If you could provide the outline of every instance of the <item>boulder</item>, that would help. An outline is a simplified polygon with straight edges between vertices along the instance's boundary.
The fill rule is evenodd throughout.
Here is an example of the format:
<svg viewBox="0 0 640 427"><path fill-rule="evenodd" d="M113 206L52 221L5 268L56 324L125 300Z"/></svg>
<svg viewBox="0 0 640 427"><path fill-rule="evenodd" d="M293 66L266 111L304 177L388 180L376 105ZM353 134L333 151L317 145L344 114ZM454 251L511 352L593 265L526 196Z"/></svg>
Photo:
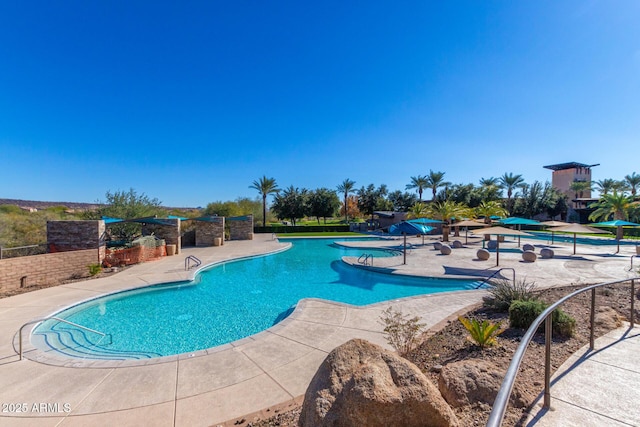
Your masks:
<svg viewBox="0 0 640 427"><path fill-rule="evenodd" d="M535 249L534 245L528 244L524 244L522 248L524 252L525 251L535 251Z"/></svg>
<svg viewBox="0 0 640 427"><path fill-rule="evenodd" d="M442 244L440 250L442 255L450 255L452 251L451 247L450 246L446 244Z"/></svg>
<svg viewBox="0 0 640 427"><path fill-rule="evenodd" d="M536 261L537 257L537 256L535 252L529 250L525 250L522 254L522 257L523 261L528 262L532 262Z"/></svg>
<svg viewBox="0 0 640 427"><path fill-rule="evenodd" d="M450 406L446 403L437 388L417 367L407 360L379 346L360 339L353 339L331 351L314 376L306 392L299 420L299 426L425 426L458 426L459 422Z"/></svg>
<svg viewBox="0 0 640 427"><path fill-rule="evenodd" d="M555 255L553 250L549 248L544 248L540 250L540 254L541 258L546 259L553 258L554 256Z"/></svg>
<svg viewBox="0 0 640 427"><path fill-rule="evenodd" d="M433 245L435 250L440 250L442 245L442 243L440 242L434 242Z"/></svg>
<svg viewBox="0 0 640 427"><path fill-rule="evenodd" d="M444 366L440 374L438 382L440 391L447 402L454 407L459 407L470 404L481 403L492 405L500 388L505 372L500 370L489 361L481 360L467 360L465 361L453 362ZM521 408L527 406L527 402L534 397L516 385L509 401L513 406Z"/></svg>
<svg viewBox="0 0 640 427"><path fill-rule="evenodd" d="M498 242L495 240L489 240L486 245L487 249L496 249L498 245Z"/></svg>
<svg viewBox="0 0 640 427"><path fill-rule="evenodd" d="M463 248L463 246L462 242L458 240L454 240L452 243L453 248Z"/></svg>
<svg viewBox="0 0 640 427"><path fill-rule="evenodd" d="M476 255L478 259L483 260L488 260L490 257L490 253L488 250L484 249L479 249Z"/></svg>
<svg viewBox="0 0 640 427"><path fill-rule="evenodd" d="M608 306L604 306L597 308L595 315L594 321L596 325L601 326L607 329L615 329L622 326L622 319L620 315L612 308Z"/></svg>

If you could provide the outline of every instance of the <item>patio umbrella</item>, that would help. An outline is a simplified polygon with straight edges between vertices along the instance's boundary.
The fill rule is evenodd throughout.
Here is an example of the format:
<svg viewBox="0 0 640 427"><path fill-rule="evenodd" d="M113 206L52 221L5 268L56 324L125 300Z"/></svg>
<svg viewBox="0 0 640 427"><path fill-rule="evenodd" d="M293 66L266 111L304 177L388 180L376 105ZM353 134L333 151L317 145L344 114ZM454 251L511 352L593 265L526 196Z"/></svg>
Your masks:
<svg viewBox="0 0 640 427"><path fill-rule="evenodd" d="M407 220L405 221L411 223L424 224L437 224L442 223L442 221L434 219L424 218L416 218L418 219L413 219Z"/></svg>
<svg viewBox="0 0 640 427"><path fill-rule="evenodd" d="M548 220L550 221L545 221L540 223L541 225L549 227L558 227L563 226L570 225L570 223L562 222L564 221ZM552 238L551 242L553 245L554 241L554 230L550 230L552 234Z"/></svg>
<svg viewBox="0 0 640 427"><path fill-rule="evenodd" d="M540 222L535 220L517 217L510 217L498 221L503 225L517 225L519 230L521 230L521 225L540 225ZM520 246L520 236L518 236L518 246Z"/></svg>
<svg viewBox="0 0 640 427"><path fill-rule="evenodd" d="M483 222L481 222L474 220L465 220L460 222L452 224L453 227L465 227L465 244L468 244L468 228L471 227L489 227L490 225Z"/></svg>
<svg viewBox="0 0 640 427"><path fill-rule="evenodd" d="M614 220L610 221L589 224L590 226L597 227L617 227L616 237L617 243L617 249L616 253L620 252L620 240L617 236L623 236L622 227L627 226L635 227L640 226L640 224L622 220Z"/></svg>
<svg viewBox="0 0 640 427"><path fill-rule="evenodd" d="M393 234L396 235L400 234L404 235L403 256L403 264L406 264L406 238L407 234L418 234L423 235L427 233L433 229L432 227L420 224L403 221L399 223L392 225L389 229L389 234Z"/></svg>
<svg viewBox="0 0 640 427"><path fill-rule="evenodd" d="M508 235L519 236L530 236L531 234L517 230L511 229L504 227L498 226L487 228L472 231L472 234L485 234L500 236ZM496 253L496 266L500 265L499 264L499 239L495 239L497 240Z"/></svg>
<svg viewBox="0 0 640 427"><path fill-rule="evenodd" d="M573 254L576 254L576 234L583 233L593 233L604 234L608 233L608 232L576 223L571 224L566 226L556 227L553 228L553 231L557 231L564 232L573 233L574 239L573 250L574 248Z"/></svg>

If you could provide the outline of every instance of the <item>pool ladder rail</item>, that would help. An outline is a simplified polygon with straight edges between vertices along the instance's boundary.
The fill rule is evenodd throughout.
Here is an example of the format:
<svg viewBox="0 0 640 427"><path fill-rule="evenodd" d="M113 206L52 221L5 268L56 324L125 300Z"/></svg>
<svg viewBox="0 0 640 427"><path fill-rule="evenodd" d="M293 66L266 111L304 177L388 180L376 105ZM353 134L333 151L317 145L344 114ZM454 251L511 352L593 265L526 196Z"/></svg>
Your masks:
<svg viewBox="0 0 640 427"><path fill-rule="evenodd" d="M185 258L185 270L188 270L193 267L197 267L201 265L202 264L201 260L196 257L192 255L190 255ZM193 261L193 265L191 264Z"/></svg>
<svg viewBox="0 0 640 427"><path fill-rule="evenodd" d="M363 265L366 266L373 266L373 255L371 254L362 254L358 259L358 263ZM369 263L370 261L370 265Z"/></svg>

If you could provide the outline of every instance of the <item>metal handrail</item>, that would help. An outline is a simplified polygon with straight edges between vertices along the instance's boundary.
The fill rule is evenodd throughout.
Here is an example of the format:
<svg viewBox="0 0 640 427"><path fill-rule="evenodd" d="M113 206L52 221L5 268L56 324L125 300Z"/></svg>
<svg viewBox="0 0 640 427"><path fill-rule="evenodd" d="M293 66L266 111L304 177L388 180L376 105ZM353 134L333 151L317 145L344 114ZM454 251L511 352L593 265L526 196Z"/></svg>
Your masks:
<svg viewBox="0 0 640 427"><path fill-rule="evenodd" d="M371 254L362 254L358 259L358 263L368 266L368 260L371 259L371 266L373 266L373 255Z"/></svg>
<svg viewBox="0 0 640 427"><path fill-rule="evenodd" d="M111 341L107 345L112 344L111 334L108 334L83 326L55 316L52 316L43 318L30 321L22 325L19 330L19 360L23 360L23 340L22 333L24 328L29 325L43 322L49 320L54 320L71 325L72 326L103 336L98 342L99 343L104 337L109 336Z"/></svg>
<svg viewBox="0 0 640 427"><path fill-rule="evenodd" d="M528 346L541 324L545 321L545 379L543 408L548 409L551 401L550 388L551 366L550 367L552 332L552 313L562 304L568 300L584 292L591 290L590 335L590 349L594 350L594 336L596 288L624 283L631 280L631 307L630 322L632 329L635 323L634 312L635 288L635 278L628 278L589 286L578 290L562 298L543 311L533 322L523 337L513 357L494 402L486 427L499 427L502 423L520 365Z"/></svg>
<svg viewBox="0 0 640 427"><path fill-rule="evenodd" d="M185 270L189 270L191 267L190 263L191 263L192 260L194 262L194 266L196 267L202 264L201 260L194 256L195 255L190 255L185 258Z"/></svg>
<svg viewBox="0 0 640 427"><path fill-rule="evenodd" d="M499 273L503 270L511 270L513 274L512 281L513 281L513 285L515 285L516 277L515 269L513 268L508 267L504 267L497 270L483 280L475 289L478 289L485 284L489 282L488 281Z"/></svg>
<svg viewBox="0 0 640 427"><path fill-rule="evenodd" d="M634 257L638 257L640 255L632 255L631 258L630 263L631 261L631 263L630 267L628 271L632 271L633 269L633 259Z"/></svg>

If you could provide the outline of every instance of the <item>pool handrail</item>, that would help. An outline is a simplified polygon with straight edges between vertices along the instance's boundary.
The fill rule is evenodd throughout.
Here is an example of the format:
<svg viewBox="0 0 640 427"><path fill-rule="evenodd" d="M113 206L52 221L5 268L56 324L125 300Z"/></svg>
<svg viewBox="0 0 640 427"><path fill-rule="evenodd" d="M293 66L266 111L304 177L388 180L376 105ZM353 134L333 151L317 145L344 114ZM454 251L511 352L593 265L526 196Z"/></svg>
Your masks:
<svg viewBox="0 0 640 427"><path fill-rule="evenodd" d="M195 262L194 263L194 266L197 267L201 265L202 263L202 261L193 255L188 255L185 259L185 270L189 270L191 267L191 261Z"/></svg>
<svg viewBox="0 0 640 427"><path fill-rule="evenodd" d="M594 349L595 300L597 288L619 284L631 281L630 328L634 327L635 280L640 277L632 277L588 286L573 292L557 301L542 312L533 322L522 338L520 344L515 352L493 404L492 410L486 425L488 427L501 427L519 368L530 343L541 324L545 321L545 375L543 408L548 409L550 405L551 350L552 334L552 313L562 304L568 300L584 292L591 290L590 327L590 350Z"/></svg>
<svg viewBox="0 0 640 427"><path fill-rule="evenodd" d="M112 341L111 335L106 333L101 332L75 323L55 316L50 316L48 317L42 318L30 321L23 324L20 328L18 333L19 335L19 347L18 351L19 356L19 360L23 360L23 336L22 332L25 327L32 324L41 323L48 320L55 320L90 332L95 333L102 336L101 341L104 337L108 336L110 337L110 341Z"/></svg>
<svg viewBox="0 0 640 427"><path fill-rule="evenodd" d="M477 285L475 289L479 289L482 286L487 283L489 283L490 278L491 279L503 270L511 270L513 275L512 278L512 282L515 287L516 279L516 273L514 268L507 267L503 267L495 271L489 276L484 279L479 285Z"/></svg>

